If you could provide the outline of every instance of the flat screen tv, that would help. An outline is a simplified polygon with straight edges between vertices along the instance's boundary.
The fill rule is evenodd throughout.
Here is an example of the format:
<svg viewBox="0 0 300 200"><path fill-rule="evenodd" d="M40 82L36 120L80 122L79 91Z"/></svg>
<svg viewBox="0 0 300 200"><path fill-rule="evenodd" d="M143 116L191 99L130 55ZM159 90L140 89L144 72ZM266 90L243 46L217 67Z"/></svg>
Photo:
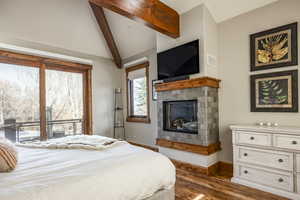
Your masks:
<svg viewBox="0 0 300 200"><path fill-rule="evenodd" d="M199 73L200 69L199 62L199 40L196 40L163 52L159 53L157 57L158 61L158 79L161 80L166 79L193 74Z"/></svg>

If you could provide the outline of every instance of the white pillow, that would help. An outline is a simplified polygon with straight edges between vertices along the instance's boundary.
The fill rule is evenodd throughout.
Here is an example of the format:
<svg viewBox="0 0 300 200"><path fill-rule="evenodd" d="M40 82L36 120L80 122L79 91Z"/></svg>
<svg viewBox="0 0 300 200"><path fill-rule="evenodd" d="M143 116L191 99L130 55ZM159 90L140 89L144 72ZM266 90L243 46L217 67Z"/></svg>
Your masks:
<svg viewBox="0 0 300 200"><path fill-rule="evenodd" d="M0 172L9 172L15 169L17 165L18 160L17 151L13 143L12 143L8 140L4 138L0 138Z"/></svg>

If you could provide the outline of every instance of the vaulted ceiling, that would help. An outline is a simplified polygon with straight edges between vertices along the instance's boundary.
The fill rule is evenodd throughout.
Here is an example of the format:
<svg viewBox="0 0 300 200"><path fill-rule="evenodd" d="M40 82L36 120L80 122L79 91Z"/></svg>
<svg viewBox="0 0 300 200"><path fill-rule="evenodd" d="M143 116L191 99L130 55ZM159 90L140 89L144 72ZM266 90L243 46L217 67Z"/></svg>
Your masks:
<svg viewBox="0 0 300 200"><path fill-rule="evenodd" d="M21 1L23 0L0 0L1 4L0 9L0 23L1 27L0 34L0 41L22 46L46 50L50 48L61 51L68 50L90 55L108 58L112 58L103 36L93 15L92 9L90 9L89 0L53 0L49 1L31 0ZM156 48L156 31L142 24L127 18L108 10L103 9L120 53L121 58L124 59L151 49ZM236 16L271 3L277 0L160 0L180 13L184 13L201 4L205 4L212 14L217 22L221 22ZM113 0L116 2L122 0Z"/></svg>
<svg viewBox="0 0 300 200"><path fill-rule="evenodd" d="M139 53L147 51L147 50L155 48L156 44L156 31L144 25L129 19L111 11L105 9L105 13L109 24L111 29L117 45L119 49L120 54L123 59L133 56Z"/></svg>
<svg viewBox="0 0 300 200"><path fill-rule="evenodd" d="M181 0L160 0L176 10L180 13L183 13L199 5L204 4L206 5L217 22L219 23L239 15L264 6L271 3L278 1L279 0L189 0L185 1Z"/></svg>
<svg viewBox="0 0 300 200"><path fill-rule="evenodd" d="M121 55L122 59L127 58L142 52L155 48L156 42L156 32L152 29L147 27L142 24L129 19L122 16L111 11L105 9L105 13ZM212 15L215 19L217 23L219 23L250 11L277 1L278 0L210 0L160 0L169 6L174 9L179 13L182 14L201 4L205 4L210 11Z"/></svg>

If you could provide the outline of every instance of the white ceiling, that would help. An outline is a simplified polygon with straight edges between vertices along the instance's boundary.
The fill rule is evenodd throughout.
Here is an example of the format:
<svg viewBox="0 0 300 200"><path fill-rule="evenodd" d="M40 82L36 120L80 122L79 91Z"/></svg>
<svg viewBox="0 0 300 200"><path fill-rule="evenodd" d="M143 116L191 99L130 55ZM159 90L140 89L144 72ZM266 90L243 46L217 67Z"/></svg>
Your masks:
<svg viewBox="0 0 300 200"><path fill-rule="evenodd" d="M199 5L203 3L206 0L161 0L159 1L163 2L169 6L174 9L179 13L181 14L186 12ZM218 0L221 1L225 1L223 0Z"/></svg>
<svg viewBox="0 0 300 200"><path fill-rule="evenodd" d="M204 3L210 11L213 16L218 23L229 19L244 13L248 12L257 8L262 7L266 5L274 2L279 0L160 0L165 3L174 9L181 14L188 11L193 8Z"/></svg>
<svg viewBox="0 0 300 200"><path fill-rule="evenodd" d="M124 59L146 51L152 49L156 47L156 32L152 29L151 29L140 23L134 21L110 11L105 9L105 13L110 27L117 45L122 58Z"/></svg>
<svg viewBox="0 0 300 200"><path fill-rule="evenodd" d="M107 17L110 26L118 47L122 58L124 59L146 51L152 49L156 47L156 32L140 23L134 21L110 11L105 9L105 13ZM205 4L210 11L212 15L215 19L217 23L224 21L239 15L274 2L278 0L160 0L179 12L180 14L184 13L201 4Z"/></svg>

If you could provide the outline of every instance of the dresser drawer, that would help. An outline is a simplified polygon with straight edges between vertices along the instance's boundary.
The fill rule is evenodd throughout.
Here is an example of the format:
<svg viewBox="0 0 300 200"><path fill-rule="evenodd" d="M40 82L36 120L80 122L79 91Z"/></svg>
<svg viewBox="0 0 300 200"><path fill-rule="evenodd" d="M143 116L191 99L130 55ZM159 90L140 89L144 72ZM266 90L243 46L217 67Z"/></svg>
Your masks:
<svg viewBox="0 0 300 200"><path fill-rule="evenodd" d="M293 171L293 153L289 153L273 151L256 149L252 148L242 147L234 147L236 161L241 162L269 167L280 169L284 170Z"/></svg>
<svg viewBox="0 0 300 200"><path fill-rule="evenodd" d="M257 167L253 167L250 165L237 164L236 167L235 172L235 176L236 176L241 179L247 180L262 185L279 189L291 192L293 192L294 188L293 183L293 174L291 173L278 171L274 170L270 170L265 168Z"/></svg>
<svg viewBox="0 0 300 200"><path fill-rule="evenodd" d="M284 135L274 135L274 146L276 147L289 149L294 150L300 150L300 136Z"/></svg>
<svg viewBox="0 0 300 200"><path fill-rule="evenodd" d="M237 144L247 144L254 145L267 146L271 146L272 144L272 135L267 133L257 133L251 132L237 131L235 134L235 140Z"/></svg>

